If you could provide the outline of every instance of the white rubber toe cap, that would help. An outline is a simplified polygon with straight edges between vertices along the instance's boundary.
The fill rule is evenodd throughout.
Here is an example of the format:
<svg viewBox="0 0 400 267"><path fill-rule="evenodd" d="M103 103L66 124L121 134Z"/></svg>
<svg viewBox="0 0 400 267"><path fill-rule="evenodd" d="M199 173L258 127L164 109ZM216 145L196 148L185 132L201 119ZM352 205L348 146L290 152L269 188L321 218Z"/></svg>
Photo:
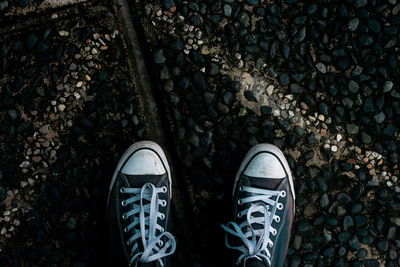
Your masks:
<svg viewBox="0 0 400 267"><path fill-rule="evenodd" d="M276 156L270 153L260 153L251 160L248 165L244 171L244 174L247 176L262 178L274 178L278 179L285 178L286 174L283 167L281 163Z"/></svg>
<svg viewBox="0 0 400 267"><path fill-rule="evenodd" d="M123 167L121 171L123 174L132 175L160 175L166 173L166 170L161 160L157 154L151 150L147 149L142 149L135 152L128 160Z"/></svg>

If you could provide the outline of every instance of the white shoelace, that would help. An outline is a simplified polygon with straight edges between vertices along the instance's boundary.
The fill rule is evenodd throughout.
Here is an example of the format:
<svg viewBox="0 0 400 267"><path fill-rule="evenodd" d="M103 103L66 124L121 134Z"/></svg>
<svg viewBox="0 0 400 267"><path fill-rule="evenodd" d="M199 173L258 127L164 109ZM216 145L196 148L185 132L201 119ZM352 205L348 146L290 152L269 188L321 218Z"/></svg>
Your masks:
<svg viewBox="0 0 400 267"><path fill-rule="evenodd" d="M174 237L156 222L158 219L163 220L165 219L165 214L159 212L159 205L165 207L167 203L165 200L160 200L158 196L159 193L166 193L167 189L165 186L161 188L156 188L152 183L147 183L141 188L121 188L120 191L123 194L129 194L130 197L120 203L124 207L132 203L132 208L121 216L125 220L134 215L133 222L124 228L124 232L127 233L133 228L139 224L140 226L140 231L135 228L132 236L128 239L127 244L129 246L134 243L136 244L131 248L130 260L130 266L137 258L141 262L146 263L156 261L158 261L163 267L162 258L173 254L176 248L176 243ZM139 246L139 241L135 242L138 238L141 238L144 251L137 251ZM166 236L167 241L165 245L161 239ZM156 237L156 230L162 232ZM145 199L149 204L144 204ZM136 204L139 200L141 204Z"/></svg>
<svg viewBox="0 0 400 267"><path fill-rule="evenodd" d="M225 243L228 248L240 251L241 253L237 260L236 264L240 264L241 261L252 258L259 260L265 260L271 265L271 254L267 247L273 248L273 243L270 238L270 234L275 235L277 234L277 230L271 226L273 220L276 222L280 222L280 217L275 214L277 209L280 210L283 208L283 204L278 202L279 198L287 196L285 191L280 191L268 190L243 186L238 189L251 194L249 197L237 200L240 206L250 202L250 207L238 213L239 218L246 215L246 220L239 225L234 222L229 222L225 225L220 225L226 232ZM243 244L239 246L231 246L228 241L228 233L239 238ZM252 224L258 224L262 226L260 229L254 229ZM275 200L271 199L276 196Z"/></svg>

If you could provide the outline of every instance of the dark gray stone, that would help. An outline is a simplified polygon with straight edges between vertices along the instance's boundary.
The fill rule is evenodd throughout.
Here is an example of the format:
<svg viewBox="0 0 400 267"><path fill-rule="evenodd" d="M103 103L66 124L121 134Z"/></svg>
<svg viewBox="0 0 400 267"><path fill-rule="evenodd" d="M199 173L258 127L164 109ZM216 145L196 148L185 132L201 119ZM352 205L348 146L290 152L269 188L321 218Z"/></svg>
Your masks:
<svg viewBox="0 0 400 267"><path fill-rule="evenodd" d="M356 134L358 133L359 129L359 127L355 124L347 123L346 125L346 129L347 133L351 135Z"/></svg>
<svg viewBox="0 0 400 267"><path fill-rule="evenodd" d="M328 206L329 204L329 199L327 193L324 193L321 198L320 201L320 206L323 207L323 208Z"/></svg>
<svg viewBox="0 0 400 267"><path fill-rule="evenodd" d="M4 187L0 186L0 202L2 202L6 197L6 191Z"/></svg>
<svg viewBox="0 0 400 267"><path fill-rule="evenodd" d="M359 19L356 17L352 19L348 22L348 28L350 31L354 31L358 28L359 24Z"/></svg>
<svg viewBox="0 0 400 267"><path fill-rule="evenodd" d="M283 86L287 86L289 83L289 76L286 74L281 74L279 78L280 84Z"/></svg>
<svg viewBox="0 0 400 267"><path fill-rule="evenodd" d="M394 85L392 81L386 81L383 87L383 91L384 93L387 92L391 91L393 87L393 85Z"/></svg>
<svg viewBox="0 0 400 267"><path fill-rule="evenodd" d="M349 84L348 85L349 90L353 93L357 93L360 87L359 87L358 83L353 80L350 80Z"/></svg>
<svg viewBox="0 0 400 267"><path fill-rule="evenodd" d="M206 84L203 73L199 72L196 72L193 76L193 82L196 87L202 91L204 91L206 88Z"/></svg>
<svg viewBox="0 0 400 267"><path fill-rule="evenodd" d="M156 64L163 64L165 61L166 60L163 54L163 50L161 49L157 50L154 54L154 60Z"/></svg>
<svg viewBox="0 0 400 267"><path fill-rule="evenodd" d="M17 110L12 109L11 108L8 112L9 117L13 120L15 120L18 116L17 112L15 111Z"/></svg>
<svg viewBox="0 0 400 267"><path fill-rule="evenodd" d="M229 17L230 15L231 17L232 10L231 6L229 4L225 4L223 8L224 12L224 15Z"/></svg>
<svg viewBox="0 0 400 267"><path fill-rule="evenodd" d="M320 62L316 64L317 69L322 73L326 73L327 72L327 68L326 67L323 63Z"/></svg>
<svg viewBox="0 0 400 267"><path fill-rule="evenodd" d="M361 141L365 144L370 144L372 139L371 136L366 133L362 131L361 134Z"/></svg>
<svg viewBox="0 0 400 267"><path fill-rule="evenodd" d="M374 114L374 119L377 124L378 122L378 124L383 122L384 121L386 116L385 117L385 113L381 112L379 113L375 115Z"/></svg>

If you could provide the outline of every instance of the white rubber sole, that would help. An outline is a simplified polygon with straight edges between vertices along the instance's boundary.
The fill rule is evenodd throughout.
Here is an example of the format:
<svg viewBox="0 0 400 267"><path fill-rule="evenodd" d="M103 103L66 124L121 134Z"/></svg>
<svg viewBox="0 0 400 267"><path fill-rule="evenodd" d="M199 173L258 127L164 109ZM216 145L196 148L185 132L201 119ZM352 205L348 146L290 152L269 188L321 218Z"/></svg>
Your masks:
<svg viewBox="0 0 400 267"><path fill-rule="evenodd" d="M170 188L170 200L172 197L172 181L171 177L170 168L167 159L163 150L157 143L150 141L140 141L131 145L124 153L120 159L115 170L109 187L109 191L108 195L107 204L108 205L112 189L116 180L118 176L118 174L123 165L128 158L139 149L148 148L153 150L157 152L157 153L161 158L161 159L164 164L168 174Z"/></svg>
<svg viewBox="0 0 400 267"><path fill-rule="evenodd" d="M248 164L253 157L255 155L260 152L269 152L277 156L280 160L284 166L285 171L287 172L290 186L290 189L294 199L294 203L293 206L295 210L295 196L294 185L291 172L289 166L289 165L282 151L277 147L275 145L263 143L264 144L260 144L256 145L249 150L241 164L238 171L237 171L234 184L232 196L234 197L236 191L236 187L241 175Z"/></svg>

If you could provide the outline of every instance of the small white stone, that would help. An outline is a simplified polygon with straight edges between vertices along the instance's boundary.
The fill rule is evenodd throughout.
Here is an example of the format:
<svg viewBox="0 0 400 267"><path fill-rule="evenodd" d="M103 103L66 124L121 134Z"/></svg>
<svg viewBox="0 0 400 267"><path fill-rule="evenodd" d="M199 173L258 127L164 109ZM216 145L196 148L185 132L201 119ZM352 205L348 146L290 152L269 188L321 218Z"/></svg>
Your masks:
<svg viewBox="0 0 400 267"><path fill-rule="evenodd" d="M201 39L202 35L202 31L201 30L197 30L199 31L196 31L196 35L197 39Z"/></svg>
<svg viewBox="0 0 400 267"><path fill-rule="evenodd" d="M66 106L63 104L59 104L61 105L57 105L59 106L57 107L60 112L63 112L65 110Z"/></svg>
<svg viewBox="0 0 400 267"><path fill-rule="evenodd" d="M323 114L319 114L321 115L318 115L318 119L321 121L324 121L325 119L324 115Z"/></svg>
<svg viewBox="0 0 400 267"><path fill-rule="evenodd" d="M68 36L69 34L69 32L64 30L60 30L59 33L60 36Z"/></svg>
<svg viewBox="0 0 400 267"><path fill-rule="evenodd" d="M12 212L8 210L3 212L3 216L9 216L11 213Z"/></svg>
<svg viewBox="0 0 400 267"><path fill-rule="evenodd" d="M84 82L81 81L77 82L76 87L80 88L81 86L82 88L83 83Z"/></svg>
<svg viewBox="0 0 400 267"><path fill-rule="evenodd" d="M336 145L332 145L334 146L331 146L331 151L333 152L337 152L338 148Z"/></svg>
<svg viewBox="0 0 400 267"><path fill-rule="evenodd" d="M339 134L336 136L336 140L339 142L341 139L342 141L342 136L343 135Z"/></svg>
<svg viewBox="0 0 400 267"><path fill-rule="evenodd" d="M270 85L266 88L268 95L272 95L274 90L274 86L272 85Z"/></svg>
<svg viewBox="0 0 400 267"><path fill-rule="evenodd" d="M184 32L187 32L189 28L189 25L187 24L185 24L183 28Z"/></svg>
<svg viewBox="0 0 400 267"><path fill-rule="evenodd" d="M5 227L3 227L0 233L1 235L5 235L5 234L7 231Z"/></svg>
<svg viewBox="0 0 400 267"><path fill-rule="evenodd" d="M74 92L74 95L76 99L80 99L81 97L81 96L78 92Z"/></svg>
<svg viewBox="0 0 400 267"><path fill-rule="evenodd" d="M30 162L29 161L26 161L22 162L19 166L22 168L27 168L29 166Z"/></svg>
<svg viewBox="0 0 400 267"><path fill-rule="evenodd" d="M291 94L287 95L285 95L286 98L290 100L293 100L293 95Z"/></svg>
<svg viewBox="0 0 400 267"><path fill-rule="evenodd" d="M324 144L323 147L324 149L329 150L330 149L330 145L328 144Z"/></svg>

